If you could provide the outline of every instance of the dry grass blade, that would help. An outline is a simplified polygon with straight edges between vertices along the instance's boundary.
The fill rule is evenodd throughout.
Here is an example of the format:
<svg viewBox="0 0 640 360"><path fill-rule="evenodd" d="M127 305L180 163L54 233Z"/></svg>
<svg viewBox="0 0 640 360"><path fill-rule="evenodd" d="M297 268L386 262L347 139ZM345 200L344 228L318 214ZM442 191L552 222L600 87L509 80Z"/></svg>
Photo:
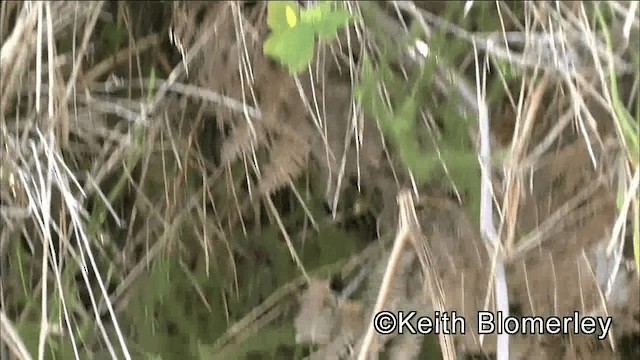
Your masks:
<svg viewBox="0 0 640 360"><path fill-rule="evenodd" d="M503 247L493 221L493 211L494 195L491 171L491 148L488 109L486 98L486 67L483 70L481 81L477 50L474 43L478 111L479 131L480 142L479 157L481 168L481 192L480 215L480 230L487 249L493 249L490 280L495 280L493 284L495 287L496 309L507 317L509 313L509 302L507 282L505 273L503 255ZM498 334L497 353L498 359L509 359L510 350L509 339L509 334ZM490 291L492 287L490 282L488 289L484 307L487 308ZM479 343L483 342L483 335L481 335Z"/></svg>
<svg viewBox="0 0 640 360"><path fill-rule="evenodd" d="M515 238L515 231L518 215L519 200L523 196L522 191L523 174L520 165L525 156L525 152L531 137L531 133L535 118L543 96L547 86L549 78L548 73L536 86L524 111L524 116L516 118L516 127L509 157L510 165L507 174L507 190L504 202L502 206L506 228L506 242L505 247L508 258L513 252L513 245ZM524 93L520 97L525 98Z"/></svg>
<svg viewBox="0 0 640 360"><path fill-rule="evenodd" d="M402 255L409 242L413 245L414 250L418 254L427 286L427 290L432 302L434 310L443 313L445 301L438 275L434 271L431 258L431 254L417 219L411 192L405 189L398 196L399 211L398 222L398 229L386 267L379 292L368 325L358 352L358 360L366 360L370 354L371 349L375 341L375 330L373 317L384 309L390 294L393 281ZM456 359L455 351L450 334L439 333L439 337L442 354L444 359L451 360Z"/></svg>
<svg viewBox="0 0 640 360"><path fill-rule="evenodd" d="M3 341L9 345L9 349L17 359L22 360L32 360L31 356L23 342L12 323L7 317L4 311L0 311L0 329L2 330L0 333Z"/></svg>

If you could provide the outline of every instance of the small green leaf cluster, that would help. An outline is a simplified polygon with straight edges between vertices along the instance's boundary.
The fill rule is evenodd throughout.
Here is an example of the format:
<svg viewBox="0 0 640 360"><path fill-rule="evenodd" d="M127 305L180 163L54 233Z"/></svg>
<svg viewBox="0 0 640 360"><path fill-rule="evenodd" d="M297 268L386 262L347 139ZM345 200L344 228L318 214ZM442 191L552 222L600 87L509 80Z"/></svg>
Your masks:
<svg viewBox="0 0 640 360"><path fill-rule="evenodd" d="M412 174L417 184L439 183L446 187L453 186L464 198L470 214L477 221L479 217L480 183L480 169L474 145L468 130L473 124L472 114L460 112L459 97L455 92L456 84L449 80L446 94L438 99L432 95L435 89L434 82L438 65L455 69L470 50L470 45L460 39L452 38L441 32L434 32L429 39L430 54L423 66L415 70L406 78L396 72L393 64L399 53L412 42L413 38L400 43L389 34L375 30L375 41L380 51L377 57L364 56L361 79L356 87L356 95L366 113L377 121L388 143L392 145L400 160ZM453 23L464 24L462 6L449 6L443 17ZM374 6L362 6L364 23L375 25L379 9ZM426 127L420 119L423 111L429 112L435 123ZM421 33L420 29L414 24L409 34ZM385 97L380 89L385 89Z"/></svg>
<svg viewBox="0 0 640 360"><path fill-rule="evenodd" d="M272 32L264 44L264 53L278 61L289 70L292 75L304 70L312 59L316 35L321 40L330 40L335 37L339 28L348 23L352 16L345 10L333 8L333 2L321 2L317 5L308 9L301 9L295 2L285 1L273 1L268 3L267 24Z"/></svg>

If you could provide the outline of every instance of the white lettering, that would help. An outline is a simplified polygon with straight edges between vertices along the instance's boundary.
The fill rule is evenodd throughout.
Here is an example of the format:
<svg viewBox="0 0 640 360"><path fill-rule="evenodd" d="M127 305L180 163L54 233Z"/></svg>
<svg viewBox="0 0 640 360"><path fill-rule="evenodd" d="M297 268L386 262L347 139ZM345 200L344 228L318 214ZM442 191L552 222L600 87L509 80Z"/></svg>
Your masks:
<svg viewBox="0 0 640 360"><path fill-rule="evenodd" d="M403 316L406 314L402 311L401 310L398 314L398 331L399 335L404 333L404 329L407 328L407 331L411 334L417 334L416 330L410 322L411 319L416 315L416 311L410 311L407 315L407 317Z"/></svg>
<svg viewBox="0 0 640 360"><path fill-rule="evenodd" d="M499 334L504 333L508 334L539 335L547 334L556 335L561 334L592 335L597 334L599 340L604 340L609 334L612 324L612 317L597 317L587 316L581 317L578 311L573 312L573 314L562 317L554 316L545 317L535 316L516 317L512 316L503 317L502 312L494 313L485 311L481 311L477 313L478 329L478 334Z"/></svg>
<svg viewBox="0 0 640 360"><path fill-rule="evenodd" d="M479 312L477 317L478 321L478 334L489 334L494 333L495 330L494 317L493 313L484 311Z"/></svg>

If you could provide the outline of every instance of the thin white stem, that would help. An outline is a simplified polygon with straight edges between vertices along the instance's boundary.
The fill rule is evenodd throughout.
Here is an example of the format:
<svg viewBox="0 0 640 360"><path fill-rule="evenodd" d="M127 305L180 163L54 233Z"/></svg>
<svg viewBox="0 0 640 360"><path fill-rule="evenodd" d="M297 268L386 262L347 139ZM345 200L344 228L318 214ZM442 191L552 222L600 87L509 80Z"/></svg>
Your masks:
<svg viewBox="0 0 640 360"><path fill-rule="evenodd" d="M509 317L509 308L508 291L503 261L500 255L501 247L493 220L493 213L492 192L490 140L489 131L488 109L486 101L486 71L483 71L484 76L481 83L477 49L474 41L474 48L477 90L477 94L480 146L479 156L481 168L481 197L480 220L480 228L483 239L489 244L488 248L493 248L495 252L494 256L495 262L494 268L496 305L496 309L505 317ZM509 360L509 339L508 334L503 332L502 334L498 334L497 347L497 360Z"/></svg>

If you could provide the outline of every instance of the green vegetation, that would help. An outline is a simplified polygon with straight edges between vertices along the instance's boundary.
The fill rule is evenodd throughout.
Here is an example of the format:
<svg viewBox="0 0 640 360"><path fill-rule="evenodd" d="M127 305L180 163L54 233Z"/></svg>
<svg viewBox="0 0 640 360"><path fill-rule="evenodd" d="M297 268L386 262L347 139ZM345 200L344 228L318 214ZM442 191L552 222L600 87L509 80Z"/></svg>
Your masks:
<svg viewBox="0 0 640 360"><path fill-rule="evenodd" d="M281 64L288 68L290 73L294 74L306 69L313 56L316 35L321 40L331 40L335 38L337 31L349 21L351 17L349 13L342 9L334 10L334 2L322 2L308 9L300 9L296 2L278 1L273 1L268 3L267 23L272 33L264 44L264 53L278 60Z"/></svg>
<svg viewBox="0 0 640 360"><path fill-rule="evenodd" d="M397 216L394 201L399 187L412 188L424 196L421 210L434 198L453 205L460 217L470 215L473 235L480 226L481 169L478 159L478 101L488 105L493 137L504 136L507 145L492 143L495 202L503 236L514 223L516 248L522 239L540 239L535 250L544 253L555 235L536 226L587 236L566 224L587 224L603 206L588 199L563 214L559 185L540 195L539 184L570 182L577 188L588 188L604 172L610 172L617 208L598 229L607 229L608 245L622 250L631 234L635 271L640 275L640 213L637 189L640 119L638 88L640 61L637 39L618 50L625 19L630 18L631 37L638 34L638 9L620 2L578 4L588 19L561 3L556 8L541 3L447 2L447 6L401 2L316 2L272 1L262 2L137 2L37 3L28 8L17 2L0 7L1 89L0 139L0 359L49 359L302 359L321 347L317 344L297 344L294 320L299 310L299 296L314 278L330 281L335 299L365 268L366 281L348 300L368 305L373 270L388 260L383 255L395 235ZM599 141L601 128L612 128L605 139L623 152L615 161L574 175L580 179L564 180L566 163L553 163L568 144ZM531 91L543 72L558 80L546 93L523 150L523 164L510 164L513 128L523 123L531 106ZM523 183L516 198L535 209L511 219L504 204L507 181L519 176ZM453 243L471 232L456 222L424 225ZM455 263L470 244L461 241L437 256ZM423 340L419 358L441 356L436 337ZM531 284L545 283L546 259L535 258ZM559 66L562 51L579 65L571 72ZM591 102L603 107L605 115L591 121ZM562 252L562 260L588 253L588 248ZM331 210L335 187L339 200L336 215ZM521 259L515 259L508 271L517 275ZM500 122L503 108L513 111L510 119ZM606 147L595 158L618 154ZM476 94L477 81L486 81L486 90ZM591 37L583 42L580 29L588 29ZM263 192L265 178L276 184ZM357 139L354 128L367 130ZM531 232L520 229L535 221ZM466 262L455 269L464 274ZM558 260L558 269L571 268Z"/></svg>

